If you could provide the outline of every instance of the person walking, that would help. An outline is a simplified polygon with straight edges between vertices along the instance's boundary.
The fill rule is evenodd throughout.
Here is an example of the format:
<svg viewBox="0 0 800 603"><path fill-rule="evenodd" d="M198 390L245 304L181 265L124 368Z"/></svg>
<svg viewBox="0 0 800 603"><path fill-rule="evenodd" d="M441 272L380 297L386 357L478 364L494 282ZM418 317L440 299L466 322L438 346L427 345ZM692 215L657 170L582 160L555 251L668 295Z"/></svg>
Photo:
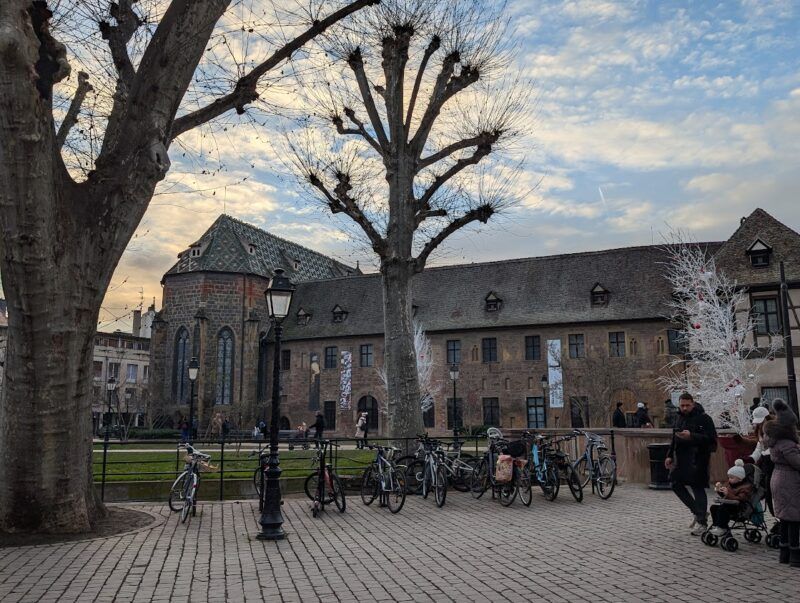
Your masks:
<svg viewBox="0 0 800 603"><path fill-rule="evenodd" d="M764 477L765 489L765 500L769 511L774 518L775 514L770 483L774 467L771 457L770 449L765 444L765 434L764 429L767 423L775 419L767 408L762 406L757 406L752 412L752 417L751 421L754 429L753 437L757 440L756 446L750 457L753 463L757 465L761 470Z"/></svg>
<svg viewBox="0 0 800 603"><path fill-rule="evenodd" d="M612 426L615 428L626 428L627 424L624 412L622 410L623 402L617 402L615 410L612 417Z"/></svg>
<svg viewBox="0 0 800 603"><path fill-rule="evenodd" d="M774 399L773 406L776 416L775 420L768 422L764 428L765 436L764 444L769 448L774 467L770 484L775 515L779 520L779 562L800 569L800 447L797 430L797 417L782 399Z"/></svg>
<svg viewBox="0 0 800 603"><path fill-rule="evenodd" d="M652 428L652 421L649 415L646 407L644 403L640 402L637 405L637 410L634 417L634 426L640 428Z"/></svg>
<svg viewBox="0 0 800 603"><path fill-rule="evenodd" d="M227 441L229 439L230 431L230 425L229 421L226 416L222 421L221 430L221 434L223 441Z"/></svg>
<svg viewBox="0 0 800 603"><path fill-rule="evenodd" d="M315 431L314 435L315 445L316 448L319 448L320 441L322 440L324 430L326 426L324 418L321 412L318 411L316 414L316 419L312 426Z"/></svg>
<svg viewBox="0 0 800 603"><path fill-rule="evenodd" d="M355 437L357 440L357 449L362 449L366 446L367 423L367 412L362 412L357 422L356 426L356 430Z"/></svg>
<svg viewBox="0 0 800 603"><path fill-rule="evenodd" d="M706 491L709 481L709 471L710 457L717 445L717 433L711 417L705 413L703 407L695 402L691 394L685 392L679 398L679 415L676 421L672 441L664 465L669 471L673 490L694 516L691 526L693 535L701 535L707 528L707 510L708 504Z"/></svg>
<svg viewBox="0 0 800 603"><path fill-rule="evenodd" d="M188 421L184 418L182 418L179 425L181 432L181 438L182 442L189 442L189 425Z"/></svg>

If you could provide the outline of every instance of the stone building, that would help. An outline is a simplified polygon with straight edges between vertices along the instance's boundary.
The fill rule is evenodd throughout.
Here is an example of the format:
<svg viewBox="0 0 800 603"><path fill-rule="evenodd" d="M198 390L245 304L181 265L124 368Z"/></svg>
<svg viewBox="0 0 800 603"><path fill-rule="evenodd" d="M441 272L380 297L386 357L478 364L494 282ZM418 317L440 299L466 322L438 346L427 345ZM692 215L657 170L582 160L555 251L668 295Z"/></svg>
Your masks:
<svg viewBox="0 0 800 603"><path fill-rule="evenodd" d="M656 421L663 417L666 401L676 394L661 390L655 381L671 355L682 353L673 326L665 318L672 293L663 275L666 254L656 245L425 269L414 281L413 311L431 341L435 369L434 406L425 415L425 426L433 433L445 433L455 426L493 424L508 428L607 425L614 402L620 401L631 414L639 401L647 403ZM223 215L200 240L180 255L179 262L165 275L163 305L153 324L152 393L167 407L184 411L188 393L185 368L191 355L200 358L201 369L197 384L199 417L203 423L214 405L244 428L268 412L271 344L263 294L273 268L284 267L297 287L285 324L282 355L282 428L310 421L319 409L334 433L352 436L357 412L368 410L373 434L385 433L385 395L379 374L383 351L383 326L380 275L365 274ZM800 302L800 236L759 208L744 220L728 241L703 243L722 269L750 289L751 308L761 316L757 337L766 337L781 325L777 312L778 263L785 260L792 301L790 315L795 357L800 350L797 313ZM785 363L776 360L763 375L759 389L747 395L786 396ZM455 363L460 368L454 396L448 368Z"/></svg>

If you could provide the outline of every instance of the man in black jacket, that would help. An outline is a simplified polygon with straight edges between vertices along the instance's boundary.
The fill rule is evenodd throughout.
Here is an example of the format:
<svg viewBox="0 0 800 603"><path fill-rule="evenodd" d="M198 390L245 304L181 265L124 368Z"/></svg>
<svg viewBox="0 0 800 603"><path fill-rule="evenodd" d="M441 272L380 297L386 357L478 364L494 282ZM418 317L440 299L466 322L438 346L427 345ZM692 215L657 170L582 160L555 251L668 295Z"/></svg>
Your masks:
<svg viewBox="0 0 800 603"><path fill-rule="evenodd" d="M612 426L615 428L626 428L627 426L625 415L622 410L623 402L617 402L615 410L612 417Z"/></svg>
<svg viewBox="0 0 800 603"><path fill-rule="evenodd" d="M675 424L672 442L664 465L670 472L673 491L694 515L692 534L699 535L707 528L707 499L706 490L709 480L709 466L711 453L716 449L716 430L712 420L689 393L683 393L679 400L679 415Z"/></svg>
<svg viewBox="0 0 800 603"><path fill-rule="evenodd" d="M323 435L323 432L326 426L323 416L321 412L316 412L316 421L312 426L315 430L314 436L315 442L316 447L318 448Z"/></svg>

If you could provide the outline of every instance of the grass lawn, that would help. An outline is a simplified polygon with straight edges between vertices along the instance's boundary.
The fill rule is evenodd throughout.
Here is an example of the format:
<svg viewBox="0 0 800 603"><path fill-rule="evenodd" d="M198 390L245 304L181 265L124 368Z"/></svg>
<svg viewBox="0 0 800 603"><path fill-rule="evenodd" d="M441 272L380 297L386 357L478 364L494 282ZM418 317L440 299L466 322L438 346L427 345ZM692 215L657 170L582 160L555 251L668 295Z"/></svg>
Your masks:
<svg viewBox="0 0 800 603"><path fill-rule="evenodd" d="M122 481L169 481L184 469L184 454L177 455L173 452L155 452L144 449L140 452L124 452L111 448L108 455L106 478L107 482ZM232 479L250 479L258 465L258 458L248 450L241 450L237 453L234 447L226 448L224 462L224 477ZM280 451L282 478L306 477L312 470L311 464L314 454L314 450L303 450L287 451ZM365 465L373 459L374 453L368 450L343 450L338 453L337 472L341 475L355 475L361 473ZM96 448L93 457L94 481L99 482L102 476L102 447ZM205 475L219 478L220 458L219 450L209 449L208 453L212 456L211 465L217 469ZM164 449L168 445L150 444L149 449Z"/></svg>

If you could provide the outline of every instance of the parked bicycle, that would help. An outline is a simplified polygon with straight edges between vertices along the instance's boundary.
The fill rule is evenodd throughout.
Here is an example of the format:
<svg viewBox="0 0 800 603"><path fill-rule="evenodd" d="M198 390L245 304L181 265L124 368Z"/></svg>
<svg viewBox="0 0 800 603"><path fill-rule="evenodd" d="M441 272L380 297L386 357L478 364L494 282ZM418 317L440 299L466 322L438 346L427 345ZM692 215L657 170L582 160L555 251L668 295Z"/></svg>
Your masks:
<svg viewBox="0 0 800 603"><path fill-rule="evenodd" d="M560 444L563 442L572 442L574 439L574 435L551 439L546 450L550 461L557 469L560 479L566 483L574 499L578 502L582 502L583 498L583 487L579 476L574 467L568 452L561 450Z"/></svg>
<svg viewBox="0 0 800 603"><path fill-rule="evenodd" d="M436 502L438 507L442 507L446 500L448 480L446 467L444 459L445 455L440 441L430 439L426 434L418 436L418 443L423 455L422 459L416 458L406 467L407 492L414 493L421 493L423 498L427 498L430 491L434 492Z"/></svg>
<svg viewBox="0 0 800 603"><path fill-rule="evenodd" d="M208 469L211 456L198 451L190 444L186 443L181 445L186 449L187 455L184 470L173 483L170 492L168 502L169 508L174 512L180 512L181 522L186 522L190 512L194 516L196 512L197 493L199 485L201 467Z"/></svg>
<svg viewBox="0 0 800 603"><path fill-rule="evenodd" d="M498 482L496 478L497 461L500 455L510 453L512 457L520 457L524 455L524 444L517 442L510 442L502 437L500 430L496 428L489 428L487 435L489 441L488 446L483 458L478 462L472 474L470 489L474 498L480 498L487 490L491 489L493 499L498 497L502 506L510 506L521 491L521 501L528 507L532 501L530 473L525 470L525 462L518 458L512 460L512 475L510 480L506 482Z"/></svg>
<svg viewBox="0 0 800 603"><path fill-rule="evenodd" d="M615 461L610 454L603 438L597 434L575 429L575 435L583 435L586 441L584 453L572 464L581 481L581 485L585 488L587 484L592 483L592 492L596 492L602 499L608 499L613 492L616 484L617 470Z"/></svg>
<svg viewBox="0 0 800 603"><path fill-rule="evenodd" d="M560 486L560 480L558 469L547 452L547 439L542 435L536 435L524 431L523 440L529 444L529 451L526 468L532 480L536 481L542 491L544 498L549 501L553 501L557 497Z"/></svg>
<svg viewBox="0 0 800 603"><path fill-rule="evenodd" d="M345 491L338 476L333 470L331 463L326 462L328 448L339 444L326 440L320 440L320 448L316 451L312 461L312 467L315 471L306 478L304 485L304 489L307 496L313 501L312 513L315 518L324 508L326 504L334 503L340 512L344 512L346 508Z"/></svg>
<svg viewBox="0 0 800 603"><path fill-rule="evenodd" d="M398 513L403 507L406 496L406 479L405 472L402 467L396 466L392 461L392 457L401 449L376 445L367 445L366 448L376 451L376 456L372 463L367 467L362 476L361 487L361 497L364 504L369 505L378 497L380 506L387 506L392 514Z"/></svg>

